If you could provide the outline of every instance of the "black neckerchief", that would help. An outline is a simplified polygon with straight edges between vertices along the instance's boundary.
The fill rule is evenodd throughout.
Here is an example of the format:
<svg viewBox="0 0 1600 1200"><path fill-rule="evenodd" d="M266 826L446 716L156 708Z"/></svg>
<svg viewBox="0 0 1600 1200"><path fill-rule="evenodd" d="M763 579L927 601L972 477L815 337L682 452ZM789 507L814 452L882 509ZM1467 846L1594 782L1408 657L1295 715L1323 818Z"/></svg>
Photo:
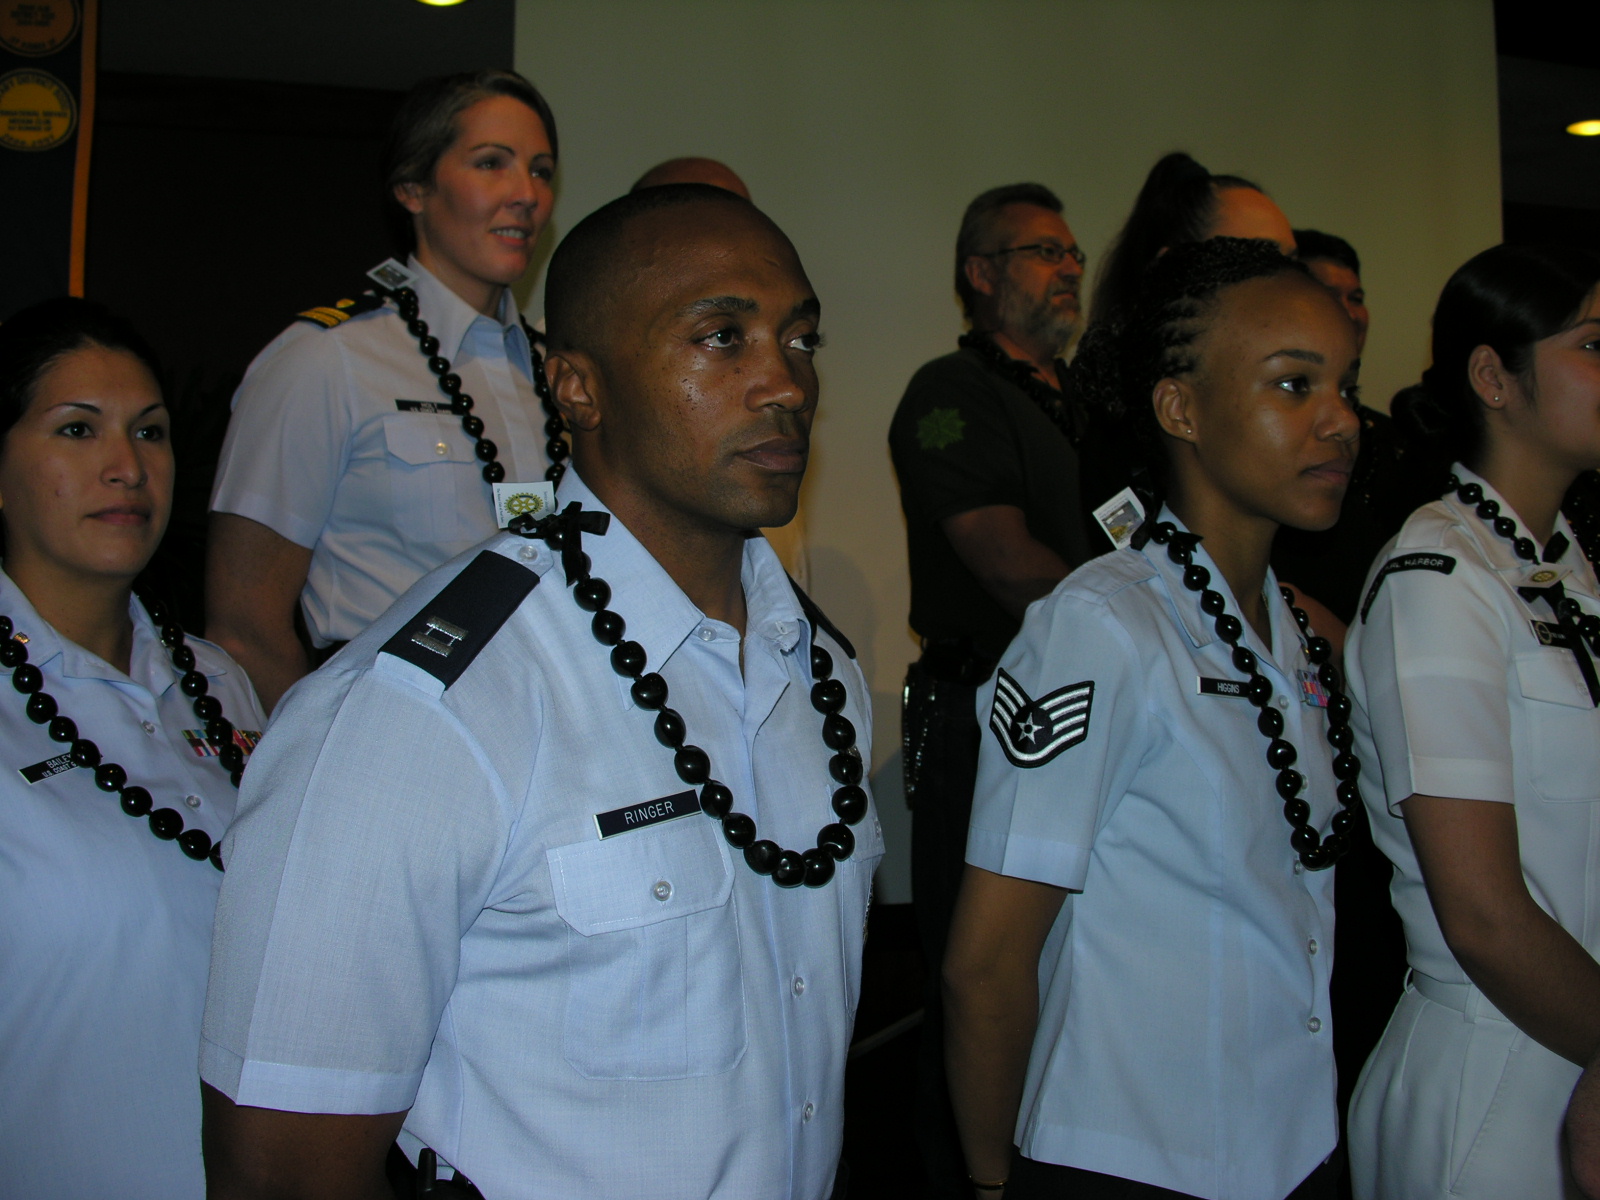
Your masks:
<svg viewBox="0 0 1600 1200"><path fill-rule="evenodd" d="M990 371L1019 388L1076 447L1083 437L1085 423L1077 407L1071 404L1063 392L1051 387L1038 376L1031 364L1013 358L1004 352L987 332L974 330L958 338L958 346L975 354ZM1058 358L1054 361L1057 377L1064 380L1068 377L1066 364Z"/></svg>

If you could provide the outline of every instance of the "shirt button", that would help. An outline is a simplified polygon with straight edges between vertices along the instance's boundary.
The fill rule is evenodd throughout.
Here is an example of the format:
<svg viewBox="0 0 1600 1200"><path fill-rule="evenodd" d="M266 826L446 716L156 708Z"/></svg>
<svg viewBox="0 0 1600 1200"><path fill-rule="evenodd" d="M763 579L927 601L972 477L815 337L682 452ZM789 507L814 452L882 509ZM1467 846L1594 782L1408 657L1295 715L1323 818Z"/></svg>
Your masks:
<svg viewBox="0 0 1600 1200"><path fill-rule="evenodd" d="M652 893L657 900L663 902L668 900L672 894L672 886L669 881L661 880L655 883L652 889Z"/></svg>
<svg viewBox="0 0 1600 1200"><path fill-rule="evenodd" d="M1312 1016L1306 1023L1306 1028L1313 1034L1318 1033L1322 1027L1322 1023L1319 1018Z"/></svg>
<svg viewBox="0 0 1600 1200"><path fill-rule="evenodd" d="M803 977L796 976L792 983L792 990L794 995L798 997L804 994L806 987L806 983Z"/></svg>
<svg viewBox="0 0 1600 1200"><path fill-rule="evenodd" d="M802 1118L803 1122L808 1122L812 1119L815 1110L813 1103L807 1102L804 1106L802 1112Z"/></svg>
<svg viewBox="0 0 1600 1200"><path fill-rule="evenodd" d="M448 448L447 443L441 441L436 443L435 449L437 456L445 456L448 452Z"/></svg>
<svg viewBox="0 0 1600 1200"><path fill-rule="evenodd" d="M1317 954L1319 949L1318 942L1313 938L1308 940L1307 947L1308 953L1313 956Z"/></svg>
<svg viewBox="0 0 1600 1200"><path fill-rule="evenodd" d="M526 561L533 561L537 556L537 551L535 547L527 545L523 545L518 551L519 557Z"/></svg>
<svg viewBox="0 0 1600 1200"><path fill-rule="evenodd" d="M1292 865L1292 870L1295 875L1299 875L1303 873L1304 869L1303 863L1297 858Z"/></svg>
<svg viewBox="0 0 1600 1200"><path fill-rule="evenodd" d="M147 720L141 722L141 726L147 734L155 734L157 727L153 722Z"/></svg>
<svg viewBox="0 0 1600 1200"><path fill-rule="evenodd" d="M191 794L184 797L184 803L191 808L197 808L201 806L203 800L199 796Z"/></svg>
<svg viewBox="0 0 1600 1200"><path fill-rule="evenodd" d="M698 635L701 640L705 642L710 642L715 636L714 631L708 627L703 627L698 630Z"/></svg>
<svg viewBox="0 0 1600 1200"><path fill-rule="evenodd" d="M1281 695L1276 698L1277 707L1286 711L1289 706L1289 702L1286 696Z"/></svg>

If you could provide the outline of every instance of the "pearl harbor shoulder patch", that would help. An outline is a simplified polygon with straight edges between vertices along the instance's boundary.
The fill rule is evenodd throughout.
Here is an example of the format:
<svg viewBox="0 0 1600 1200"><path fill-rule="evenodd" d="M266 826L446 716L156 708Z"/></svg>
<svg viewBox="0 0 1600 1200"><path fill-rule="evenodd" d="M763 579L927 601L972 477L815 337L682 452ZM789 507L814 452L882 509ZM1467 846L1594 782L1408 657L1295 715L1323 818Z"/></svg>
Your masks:
<svg viewBox="0 0 1600 1200"><path fill-rule="evenodd" d="M997 671L996 687L989 725L1007 759L1016 767L1031 768L1045 765L1066 749L1083 741L1088 733L1094 688L1094 681L1085 681L1059 688L1035 700L1007 672L1002 669Z"/></svg>

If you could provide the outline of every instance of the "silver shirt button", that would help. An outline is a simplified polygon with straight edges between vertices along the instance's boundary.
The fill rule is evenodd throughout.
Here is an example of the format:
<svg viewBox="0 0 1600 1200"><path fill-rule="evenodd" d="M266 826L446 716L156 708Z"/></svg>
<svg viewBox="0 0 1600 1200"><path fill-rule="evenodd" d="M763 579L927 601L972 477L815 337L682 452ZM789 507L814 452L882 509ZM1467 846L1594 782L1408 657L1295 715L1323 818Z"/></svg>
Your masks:
<svg viewBox="0 0 1600 1200"><path fill-rule="evenodd" d="M1314 956L1318 953L1319 947L1317 940L1313 938L1308 940L1307 947L1309 954Z"/></svg>
<svg viewBox="0 0 1600 1200"><path fill-rule="evenodd" d="M812 1119L815 1110L813 1102L807 1102L804 1106L802 1112L802 1118L803 1122L808 1122Z"/></svg>
<svg viewBox="0 0 1600 1200"><path fill-rule="evenodd" d="M672 886L669 881L661 880L655 883L652 889L653 896L659 901L665 902L672 896Z"/></svg>
<svg viewBox="0 0 1600 1200"><path fill-rule="evenodd" d="M806 983L803 977L796 976L792 983L792 990L794 995L798 997L804 994L806 987Z"/></svg>
<svg viewBox="0 0 1600 1200"><path fill-rule="evenodd" d="M147 720L141 722L141 726L147 734L155 734L157 727L153 722Z"/></svg>
<svg viewBox="0 0 1600 1200"><path fill-rule="evenodd" d="M1276 703L1279 708L1286 711L1289 706L1289 701L1287 697L1280 694L1276 699Z"/></svg>
<svg viewBox="0 0 1600 1200"><path fill-rule="evenodd" d="M192 809L200 807L202 803L201 797L191 794L184 797L184 803Z"/></svg>
<svg viewBox="0 0 1600 1200"><path fill-rule="evenodd" d="M537 550L534 546L525 545L520 548L518 552L519 557L526 561L533 561L537 556Z"/></svg>
<svg viewBox="0 0 1600 1200"><path fill-rule="evenodd" d="M1319 1018L1312 1016L1306 1023L1306 1028L1313 1034L1320 1032L1322 1027L1322 1023Z"/></svg>
<svg viewBox="0 0 1600 1200"><path fill-rule="evenodd" d="M1304 864L1297 858L1292 865L1292 870L1295 875L1301 875L1304 871Z"/></svg>
<svg viewBox="0 0 1600 1200"><path fill-rule="evenodd" d="M437 456L443 456L447 455L448 451L447 443L441 441L436 443L435 449Z"/></svg>

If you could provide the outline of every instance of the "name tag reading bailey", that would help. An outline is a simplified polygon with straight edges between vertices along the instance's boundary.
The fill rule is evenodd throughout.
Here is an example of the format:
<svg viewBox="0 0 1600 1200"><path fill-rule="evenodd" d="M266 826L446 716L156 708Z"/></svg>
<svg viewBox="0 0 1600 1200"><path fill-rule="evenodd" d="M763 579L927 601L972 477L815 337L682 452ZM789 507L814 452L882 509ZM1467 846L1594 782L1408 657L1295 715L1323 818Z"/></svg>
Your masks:
<svg viewBox="0 0 1600 1200"><path fill-rule="evenodd" d="M702 811L699 796L693 789L678 793L608 812L595 814L594 818L601 839Z"/></svg>
<svg viewBox="0 0 1600 1200"><path fill-rule="evenodd" d="M74 764L69 753L65 753L21 769L19 773L28 784L32 785L74 768Z"/></svg>

